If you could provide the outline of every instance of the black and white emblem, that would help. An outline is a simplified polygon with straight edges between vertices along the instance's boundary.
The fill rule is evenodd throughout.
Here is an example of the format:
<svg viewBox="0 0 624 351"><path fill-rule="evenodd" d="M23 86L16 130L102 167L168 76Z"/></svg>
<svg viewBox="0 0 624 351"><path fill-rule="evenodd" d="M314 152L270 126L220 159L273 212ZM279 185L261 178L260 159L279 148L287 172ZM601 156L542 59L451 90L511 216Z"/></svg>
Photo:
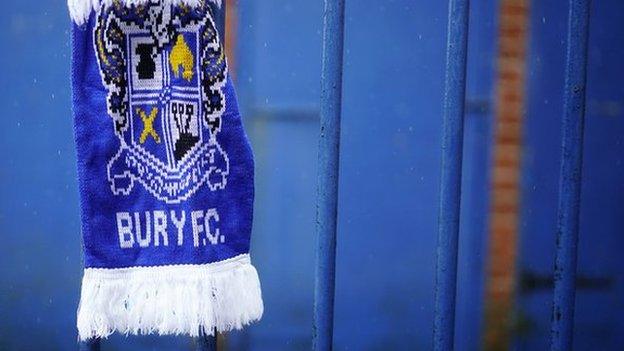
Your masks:
<svg viewBox="0 0 624 351"><path fill-rule="evenodd" d="M103 7L94 30L94 45L104 85L108 90L107 106L114 123L115 132L120 141L120 148L107 164L108 177L113 193L128 196L137 182L158 199L170 203L179 203L187 199L203 186L215 191L225 188L229 171L229 158L217 141L225 108L224 88L227 74L226 62L208 4L194 9L183 5L178 6L162 5L157 1L130 7L115 4Z"/></svg>

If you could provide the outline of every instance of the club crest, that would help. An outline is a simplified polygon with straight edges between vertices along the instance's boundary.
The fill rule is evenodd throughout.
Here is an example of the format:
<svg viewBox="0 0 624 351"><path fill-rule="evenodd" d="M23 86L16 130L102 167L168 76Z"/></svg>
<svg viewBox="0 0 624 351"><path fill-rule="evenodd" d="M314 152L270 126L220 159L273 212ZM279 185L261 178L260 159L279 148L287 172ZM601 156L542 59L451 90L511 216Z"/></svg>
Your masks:
<svg viewBox="0 0 624 351"><path fill-rule="evenodd" d="M101 8L94 31L94 46L103 82L108 91L107 106L120 147L118 151L108 162L107 171L112 192L117 195L129 195L137 182L158 199L167 203L179 203L187 199L204 185L214 192L225 188L229 171L228 156L218 142L226 100L223 90L226 83L227 67L209 5L195 7L163 5L153 0L145 4L128 7L115 3Z"/></svg>

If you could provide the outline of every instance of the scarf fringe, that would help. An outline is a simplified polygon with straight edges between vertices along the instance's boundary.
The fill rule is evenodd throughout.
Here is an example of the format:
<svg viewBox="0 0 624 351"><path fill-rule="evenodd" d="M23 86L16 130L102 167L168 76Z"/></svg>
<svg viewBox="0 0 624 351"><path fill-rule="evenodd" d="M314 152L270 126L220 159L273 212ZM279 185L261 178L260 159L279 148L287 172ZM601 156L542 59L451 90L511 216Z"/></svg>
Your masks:
<svg viewBox="0 0 624 351"><path fill-rule="evenodd" d="M70 16L73 21L78 25L82 25L86 22L93 11L98 12L100 9L102 4L109 6L118 1L129 7L133 5L145 4L151 0L67 0ZM221 7L222 0L162 0L165 4L174 5L178 5L183 4L188 6L195 7L200 5L207 1L214 3L218 6Z"/></svg>
<svg viewBox="0 0 624 351"><path fill-rule="evenodd" d="M212 335L215 328L219 332L226 332L235 329L240 329L245 325L260 319L263 313L263 305L259 280L257 272L250 262L249 255L241 255L229 260L203 265L188 265L110 269L87 268L84 275L77 323L80 341L96 337L104 339L116 331L126 334L184 334L196 337L202 331L208 335Z"/></svg>

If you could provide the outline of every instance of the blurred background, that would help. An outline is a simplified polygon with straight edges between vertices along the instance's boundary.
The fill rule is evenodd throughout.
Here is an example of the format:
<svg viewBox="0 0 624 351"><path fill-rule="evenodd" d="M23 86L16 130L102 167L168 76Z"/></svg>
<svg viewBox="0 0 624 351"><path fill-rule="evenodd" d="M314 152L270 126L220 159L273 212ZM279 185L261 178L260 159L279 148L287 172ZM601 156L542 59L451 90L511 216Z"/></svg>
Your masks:
<svg viewBox="0 0 624 351"><path fill-rule="evenodd" d="M334 345L337 350L424 350L431 349L441 127L447 8L446 1L384 0L347 1ZM563 2L519 0L474 0L471 5L456 333L457 350L542 350L548 348L554 260L567 5ZM4 107L0 127L0 350L71 350L76 348L75 318L82 271L80 222L70 99L70 22L64 0L5 1L0 16L0 106ZM266 311L262 321L240 332L231 333L221 340L224 350L307 350L311 348L315 241L315 197L323 1L317 0L227 1L227 41L230 67L236 80L244 122L255 152L257 193L251 254L261 277ZM576 350L620 350L624 342L624 171L624 3L620 0L593 1L591 10L587 102L574 345ZM190 350L194 341L183 337L127 337L116 335L103 343L102 350Z"/></svg>

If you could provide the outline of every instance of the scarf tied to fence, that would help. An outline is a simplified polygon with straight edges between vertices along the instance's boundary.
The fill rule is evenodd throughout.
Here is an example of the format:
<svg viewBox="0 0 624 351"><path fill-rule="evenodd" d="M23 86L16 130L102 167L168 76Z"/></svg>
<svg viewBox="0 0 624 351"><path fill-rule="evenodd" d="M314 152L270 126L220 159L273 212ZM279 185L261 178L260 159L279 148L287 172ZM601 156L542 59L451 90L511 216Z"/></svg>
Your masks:
<svg viewBox="0 0 624 351"><path fill-rule="evenodd" d="M85 268L77 324L80 339L105 337L116 331L135 334L210 334L239 328L262 317L263 307L258 276L250 261L249 250L253 205L253 157L242 124L233 87L213 13L217 1L135 0L68 0L72 20L72 76L74 123L77 153Z"/></svg>

